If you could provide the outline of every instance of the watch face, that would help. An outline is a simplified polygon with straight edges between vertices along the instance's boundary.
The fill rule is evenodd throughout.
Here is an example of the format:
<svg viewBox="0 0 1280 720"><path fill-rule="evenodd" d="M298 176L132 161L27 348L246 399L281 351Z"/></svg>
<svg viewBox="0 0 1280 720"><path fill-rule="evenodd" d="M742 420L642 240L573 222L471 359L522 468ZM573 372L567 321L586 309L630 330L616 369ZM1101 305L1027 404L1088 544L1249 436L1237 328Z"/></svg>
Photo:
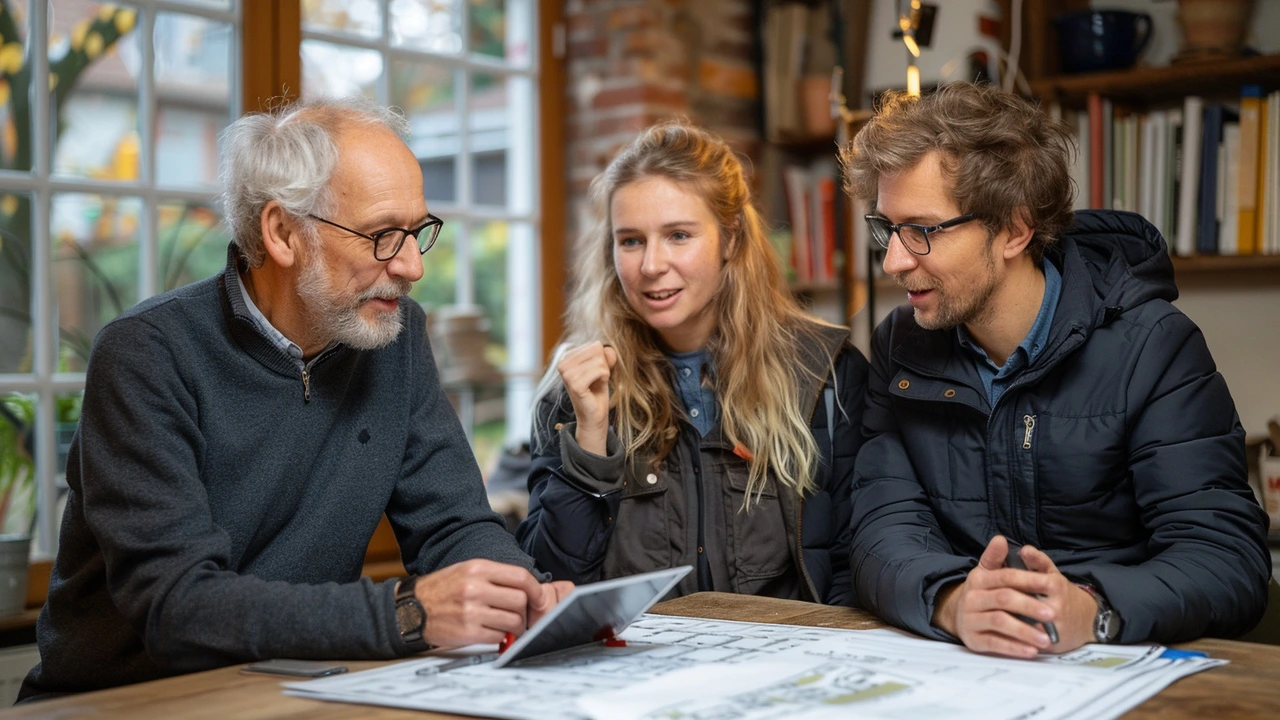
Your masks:
<svg viewBox="0 0 1280 720"><path fill-rule="evenodd" d="M398 602L396 608L396 615L399 632L404 635L422 631L425 618L425 613L419 602L414 597Z"/></svg>
<svg viewBox="0 0 1280 720"><path fill-rule="evenodd" d="M1109 610L1104 610L1099 612L1095 625L1095 639L1100 642L1111 642L1118 636L1118 625L1115 614Z"/></svg>

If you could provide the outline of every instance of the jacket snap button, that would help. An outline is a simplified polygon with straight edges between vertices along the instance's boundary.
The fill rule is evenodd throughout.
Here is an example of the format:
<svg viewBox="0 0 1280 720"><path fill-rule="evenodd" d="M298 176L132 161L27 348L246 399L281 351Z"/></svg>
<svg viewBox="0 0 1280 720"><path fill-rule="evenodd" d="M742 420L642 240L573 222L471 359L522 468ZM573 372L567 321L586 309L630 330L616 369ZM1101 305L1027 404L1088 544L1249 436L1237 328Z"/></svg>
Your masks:
<svg viewBox="0 0 1280 720"><path fill-rule="evenodd" d="M646 476L646 482L651 485L657 484L658 477L654 474L651 473Z"/></svg>
<svg viewBox="0 0 1280 720"><path fill-rule="evenodd" d="M904 390L909 388L910 384L909 380L903 379L898 384L898 388Z"/></svg>
<svg viewBox="0 0 1280 720"><path fill-rule="evenodd" d="M563 427L563 423L556 423L554 427L555 431L560 431Z"/></svg>
<svg viewBox="0 0 1280 720"><path fill-rule="evenodd" d="M948 389L943 393L945 398L952 398L956 395L956 391L953 389Z"/></svg>

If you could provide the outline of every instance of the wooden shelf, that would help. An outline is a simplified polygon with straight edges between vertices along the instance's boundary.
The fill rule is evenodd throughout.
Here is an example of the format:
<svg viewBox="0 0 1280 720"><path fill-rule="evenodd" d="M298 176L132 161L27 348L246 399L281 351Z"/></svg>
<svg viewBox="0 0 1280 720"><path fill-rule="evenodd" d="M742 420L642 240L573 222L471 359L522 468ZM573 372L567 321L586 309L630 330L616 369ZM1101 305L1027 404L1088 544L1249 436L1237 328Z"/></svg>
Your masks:
<svg viewBox="0 0 1280 720"><path fill-rule="evenodd" d="M1181 289L1196 287L1224 287L1241 288L1280 287L1280 255L1230 256L1211 256L1173 257L1176 284Z"/></svg>
<svg viewBox="0 0 1280 720"><path fill-rule="evenodd" d="M1137 68L1099 73L1051 76L1030 82L1032 93L1046 101L1055 100L1064 105L1082 107L1091 91L1109 97L1118 97L1134 104L1176 101L1187 95L1200 94L1212 96L1238 96L1241 84L1258 84L1269 90L1280 87L1280 54L1213 60L1188 61L1164 67Z"/></svg>

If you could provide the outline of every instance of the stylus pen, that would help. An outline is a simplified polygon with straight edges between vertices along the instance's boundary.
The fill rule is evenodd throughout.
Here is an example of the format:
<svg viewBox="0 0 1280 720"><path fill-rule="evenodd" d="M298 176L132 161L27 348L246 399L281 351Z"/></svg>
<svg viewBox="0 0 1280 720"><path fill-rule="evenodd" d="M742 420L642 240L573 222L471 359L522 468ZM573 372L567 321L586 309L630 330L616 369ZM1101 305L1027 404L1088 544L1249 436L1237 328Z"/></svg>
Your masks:
<svg viewBox="0 0 1280 720"><path fill-rule="evenodd" d="M483 653L453 660L442 664L423 667L416 671L416 674L420 676L431 676L457 669L481 664L494 661L499 657L498 653Z"/></svg>

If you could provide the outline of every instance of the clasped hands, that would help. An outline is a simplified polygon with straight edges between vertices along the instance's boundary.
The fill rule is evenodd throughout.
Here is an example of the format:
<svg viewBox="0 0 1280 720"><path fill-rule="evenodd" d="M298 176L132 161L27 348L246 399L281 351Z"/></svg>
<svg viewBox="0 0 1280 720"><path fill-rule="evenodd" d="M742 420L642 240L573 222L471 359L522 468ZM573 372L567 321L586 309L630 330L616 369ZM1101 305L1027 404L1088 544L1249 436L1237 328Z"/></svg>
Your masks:
<svg viewBox="0 0 1280 720"><path fill-rule="evenodd" d="M1094 641L1093 627L1098 605L1091 595L1067 579L1045 553L1032 546L1021 547L1020 556L1028 570L1021 570L1004 567L1009 544L1003 536L997 535L992 538L975 567L962 582L945 587L937 596L932 624L958 637L972 651L1031 659L1040 652L1065 653ZM1054 622L1060 641L1052 644L1042 625L1046 622ZM1033 625L1018 618L1014 614L1036 621Z"/></svg>
<svg viewBox="0 0 1280 720"><path fill-rule="evenodd" d="M569 581L542 583L524 568L483 559L474 559L456 564L419 578L414 588L416 597L422 605L427 617L424 633L426 641L434 646L453 647L480 643L498 644L508 632L518 637L563 599L575 586Z"/></svg>

